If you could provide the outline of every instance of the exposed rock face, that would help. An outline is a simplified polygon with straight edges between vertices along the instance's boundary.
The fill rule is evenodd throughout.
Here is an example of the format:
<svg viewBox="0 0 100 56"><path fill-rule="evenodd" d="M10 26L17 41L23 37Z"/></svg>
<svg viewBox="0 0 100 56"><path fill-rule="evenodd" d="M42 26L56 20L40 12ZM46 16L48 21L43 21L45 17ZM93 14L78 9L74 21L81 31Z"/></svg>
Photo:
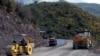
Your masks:
<svg viewBox="0 0 100 56"><path fill-rule="evenodd" d="M32 37L33 38L35 43L36 43L36 46L40 46L41 43L46 43L43 39L39 34L39 33L35 27L28 21L27 22L23 22L23 20L15 13L8 13L5 11L7 10L1 7L0 8L0 49L5 48L7 45L12 44L13 38L12 39L13 35L13 34L20 33L27 34L27 37Z"/></svg>

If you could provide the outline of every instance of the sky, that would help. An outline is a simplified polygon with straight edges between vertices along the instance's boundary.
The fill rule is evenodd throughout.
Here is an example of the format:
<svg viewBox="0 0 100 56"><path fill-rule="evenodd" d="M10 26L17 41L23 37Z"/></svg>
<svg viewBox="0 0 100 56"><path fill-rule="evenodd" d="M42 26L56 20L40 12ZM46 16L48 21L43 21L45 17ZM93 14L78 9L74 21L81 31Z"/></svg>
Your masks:
<svg viewBox="0 0 100 56"><path fill-rule="evenodd" d="M100 0L66 0L64 1L75 3L81 3L79 2L84 3L95 3L100 4ZM40 1L53 2L60 1L58 0L38 0ZM33 0L23 0L25 4L26 3L33 3Z"/></svg>
<svg viewBox="0 0 100 56"><path fill-rule="evenodd" d="M100 0L83 0L86 1L88 3L96 3L100 4Z"/></svg>
<svg viewBox="0 0 100 56"><path fill-rule="evenodd" d="M82 0L64 0L70 2L76 2L74 3L78 2L82 2ZM53 1L55 2L60 0L40 0L43 1L50 1L48 2Z"/></svg>
<svg viewBox="0 0 100 56"><path fill-rule="evenodd" d="M66 0L64 1L71 2L77 3L82 2L91 3L95 3L100 4L100 0ZM58 0L41 0L44 1L60 1Z"/></svg>

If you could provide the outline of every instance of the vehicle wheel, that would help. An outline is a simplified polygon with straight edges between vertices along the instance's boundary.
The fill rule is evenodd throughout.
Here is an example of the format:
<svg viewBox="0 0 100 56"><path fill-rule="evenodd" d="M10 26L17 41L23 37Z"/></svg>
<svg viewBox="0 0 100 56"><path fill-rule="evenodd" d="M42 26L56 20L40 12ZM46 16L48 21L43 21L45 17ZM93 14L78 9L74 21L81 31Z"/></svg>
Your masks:
<svg viewBox="0 0 100 56"><path fill-rule="evenodd" d="M56 44L53 44L53 46L56 46Z"/></svg>
<svg viewBox="0 0 100 56"><path fill-rule="evenodd" d="M11 53L11 51L12 50L8 49L6 51L6 56L13 56Z"/></svg>
<svg viewBox="0 0 100 56"><path fill-rule="evenodd" d="M93 43L91 41L90 46L91 47L93 47Z"/></svg>
<svg viewBox="0 0 100 56"><path fill-rule="evenodd" d="M12 45L8 45L10 46L7 46L6 51L6 56L12 56L11 51L11 49Z"/></svg>
<svg viewBox="0 0 100 56"><path fill-rule="evenodd" d="M32 48L33 47L29 46L28 45L26 55L31 55L33 51L32 52Z"/></svg>
<svg viewBox="0 0 100 56"><path fill-rule="evenodd" d="M9 53L6 53L6 56L13 56Z"/></svg>
<svg viewBox="0 0 100 56"><path fill-rule="evenodd" d="M56 46L56 44L52 43L54 44L49 44L49 46Z"/></svg>
<svg viewBox="0 0 100 56"><path fill-rule="evenodd" d="M90 47L93 47L93 44L90 44Z"/></svg>
<svg viewBox="0 0 100 56"><path fill-rule="evenodd" d="M75 43L73 43L73 49L78 49L78 45Z"/></svg>
<svg viewBox="0 0 100 56"><path fill-rule="evenodd" d="M52 44L49 44L49 46L52 46Z"/></svg>
<svg viewBox="0 0 100 56"><path fill-rule="evenodd" d="M85 42L85 48L88 49L89 49L90 46L89 42Z"/></svg>

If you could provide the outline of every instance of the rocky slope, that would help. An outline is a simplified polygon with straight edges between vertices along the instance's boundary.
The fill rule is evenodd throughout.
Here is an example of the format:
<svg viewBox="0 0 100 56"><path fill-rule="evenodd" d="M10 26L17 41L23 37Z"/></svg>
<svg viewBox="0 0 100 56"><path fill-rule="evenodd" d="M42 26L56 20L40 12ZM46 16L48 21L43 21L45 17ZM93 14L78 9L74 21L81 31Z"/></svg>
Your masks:
<svg viewBox="0 0 100 56"><path fill-rule="evenodd" d="M20 18L22 17L19 17L16 13L10 12L12 13L8 13L6 10L6 8L5 8L1 6L0 7L0 48L1 50L3 46L4 48L8 45L13 43L12 42L13 38L12 40L13 34L20 34L18 33L23 34L21 33L26 34L27 34L27 37L32 37L33 38L35 43L36 43L36 46L40 46L40 43L44 43L45 42L39 34L39 32L37 30L29 21L25 22Z"/></svg>

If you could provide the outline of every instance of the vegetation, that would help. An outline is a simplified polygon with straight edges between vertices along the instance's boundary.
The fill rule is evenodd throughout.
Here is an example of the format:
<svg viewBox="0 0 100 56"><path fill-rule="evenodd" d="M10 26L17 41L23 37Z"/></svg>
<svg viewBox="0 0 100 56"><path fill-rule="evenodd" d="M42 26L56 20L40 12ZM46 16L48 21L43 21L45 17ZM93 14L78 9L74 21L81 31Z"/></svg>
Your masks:
<svg viewBox="0 0 100 56"><path fill-rule="evenodd" d="M100 4L88 3L76 3L78 4L74 4L76 5L81 8L82 8L87 11L91 13L96 16L100 16Z"/></svg>
<svg viewBox="0 0 100 56"><path fill-rule="evenodd" d="M36 23L38 26L39 27L42 29L50 30L53 31L53 34L57 35L58 38L66 38L71 37L75 35L75 31L78 30L88 29L92 31L92 32L96 32L96 30L100 30L100 28L96 27L95 25L96 23L100 23L100 19L99 19L91 14L87 12L82 9L77 7L77 6L67 3L62 2L60 3L48 3L44 2L44 3L35 4L31 4L26 7L29 7L32 12L32 16L33 14L31 21L32 22L36 22ZM37 20L32 20L35 19Z"/></svg>
<svg viewBox="0 0 100 56"><path fill-rule="evenodd" d="M10 12L12 12L16 10L16 5L15 0L0 0L0 5L2 5L6 7L7 7L7 11Z"/></svg>
<svg viewBox="0 0 100 56"><path fill-rule="evenodd" d="M27 36L25 37L29 37L33 39L35 44L37 44L34 46L38 47L36 46L43 46L44 44L47 45L46 43L48 42L46 41L41 37L40 36L38 30L37 32L37 27L36 29L32 23L31 24L29 18L32 18L30 16L32 15L30 11L30 8L23 6L25 5L17 4L17 5L16 7L15 0L0 0L0 49L6 49L3 47L10 45L12 43L13 39L11 39L15 36L13 35L20 34L26 34ZM2 42L3 41L5 42Z"/></svg>
<svg viewBox="0 0 100 56"><path fill-rule="evenodd" d="M51 33L55 35L59 38L67 38L71 37L75 35L77 30L81 30L88 29L90 30L95 34L93 35L98 37L99 35L100 34L94 35L98 32L100 32L100 31L96 31L99 30L100 30L100 27L99 29L98 25L95 24L100 23L100 19L99 19L91 14L76 6L69 3L61 2L60 4L59 2L53 3L45 3L47 2L35 4L25 5L17 4L17 7L15 1L16 0L6 0L9 2L5 2L4 0L0 0L1 1L2 1L0 4L7 7L8 9L12 9L9 11L15 11L15 8L19 16L21 16L21 19L24 23L28 21L29 22L33 25L35 25L39 27L41 29L49 30L53 32Z"/></svg>

